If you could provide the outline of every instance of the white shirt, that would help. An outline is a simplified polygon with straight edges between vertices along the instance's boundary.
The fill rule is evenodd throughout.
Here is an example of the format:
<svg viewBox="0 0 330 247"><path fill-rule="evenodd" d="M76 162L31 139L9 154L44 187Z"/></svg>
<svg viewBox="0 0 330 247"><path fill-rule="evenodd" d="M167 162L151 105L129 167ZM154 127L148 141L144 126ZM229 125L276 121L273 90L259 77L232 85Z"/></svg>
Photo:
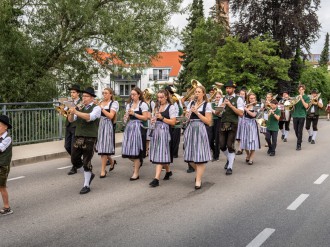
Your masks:
<svg viewBox="0 0 330 247"><path fill-rule="evenodd" d="M109 109L111 102L112 102L111 109L112 110L116 112L118 112L119 108L119 103L117 101L113 101L113 102L111 101L110 100L109 104L108 104L102 109L108 110L109 110Z"/></svg>
<svg viewBox="0 0 330 247"><path fill-rule="evenodd" d="M0 152L4 152L10 145L12 141L11 137L8 136L8 132L7 131L0 137L3 139L0 143Z"/></svg>
<svg viewBox="0 0 330 247"><path fill-rule="evenodd" d="M311 107L311 111L309 112L314 113L315 113L316 109L314 108L319 106L312 105ZM323 102L321 98L318 100L318 103L321 103L323 107Z"/></svg>
<svg viewBox="0 0 330 247"><path fill-rule="evenodd" d="M142 111L142 113L148 111L148 105L144 102L141 103L141 107L140 105L141 100L140 102L139 100L139 103L138 103L136 108L132 110L134 110L134 112L139 111L140 106ZM130 104L127 104L126 107L126 111L127 111L131 108Z"/></svg>
<svg viewBox="0 0 330 247"><path fill-rule="evenodd" d="M205 110L206 113L212 113L212 108L210 103L207 103ZM203 111L204 104L200 105L202 106L199 106L198 110L199 112ZM191 103L193 102L190 102L187 107L187 111L189 111L191 107ZM204 100L203 102L205 102Z"/></svg>
<svg viewBox="0 0 330 247"><path fill-rule="evenodd" d="M90 118L89 120L87 120L88 122L96 120L96 119L101 117L101 110L100 106L96 106L96 108L95 106L90 114L89 112ZM85 106L83 107L87 109L90 107L95 103L91 102L89 105ZM74 115L74 121L78 120L77 119L77 115Z"/></svg>

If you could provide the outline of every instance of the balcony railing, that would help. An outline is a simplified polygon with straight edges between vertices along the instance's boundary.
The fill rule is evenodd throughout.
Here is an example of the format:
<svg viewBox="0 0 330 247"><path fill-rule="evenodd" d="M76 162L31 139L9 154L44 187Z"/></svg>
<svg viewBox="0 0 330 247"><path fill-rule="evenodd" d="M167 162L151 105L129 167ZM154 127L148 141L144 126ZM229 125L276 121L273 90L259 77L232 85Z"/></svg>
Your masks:
<svg viewBox="0 0 330 247"><path fill-rule="evenodd" d="M169 79L169 75L163 75L161 76L153 74L149 74L149 81L165 81Z"/></svg>

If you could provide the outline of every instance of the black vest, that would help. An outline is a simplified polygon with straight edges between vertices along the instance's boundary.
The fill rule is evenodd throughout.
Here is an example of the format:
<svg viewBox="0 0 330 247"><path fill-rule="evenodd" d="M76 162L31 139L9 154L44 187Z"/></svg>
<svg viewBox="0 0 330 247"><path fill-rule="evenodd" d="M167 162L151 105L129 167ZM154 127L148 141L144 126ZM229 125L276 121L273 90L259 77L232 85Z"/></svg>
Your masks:
<svg viewBox="0 0 330 247"><path fill-rule="evenodd" d="M10 166L11 161L12 157L12 144L11 142L7 149L3 152L0 152L0 166ZM0 139L0 144L3 141L1 137ZM5 137L8 137L8 133L7 136Z"/></svg>
<svg viewBox="0 0 330 247"><path fill-rule="evenodd" d="M161 116L165 118L170 119L169 109L171 105L169 104L167 108L166 107L165 111L161 112ZM163 121L161 119L157 118L157 121Z"/></svg>
<svg viewBox="0 0 330 247"><path fill-rule="evenodd" d="M205 116L206 106L207 106L207 102L204 102L203 104L203 108L201 112L198 112L202 115ZM198 119L200 118L196 115L198 114L192 113L190 117L190 119ZM195 105L195 104L194 100L191 104L191 107Z"/></svg>

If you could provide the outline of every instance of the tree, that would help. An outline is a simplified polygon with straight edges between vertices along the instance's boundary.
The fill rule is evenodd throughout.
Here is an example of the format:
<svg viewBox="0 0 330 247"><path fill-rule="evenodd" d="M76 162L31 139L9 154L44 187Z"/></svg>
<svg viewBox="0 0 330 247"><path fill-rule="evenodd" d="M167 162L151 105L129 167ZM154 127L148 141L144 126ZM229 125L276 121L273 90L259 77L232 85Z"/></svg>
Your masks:
<svg viewBox="0 0 330 247"><path fill-rule="evenodd" d="M321 66L328 66L329 58L329 33L327 33L326 36L326 38L323 50L322 50L320 59L319 64Z"/></svg>
<svg viewBox="0 0 330 247"><path fill-rule="evenodd" d="M318 32L320 28L320 24L316 13L320 5L320 0L281 0L277 1L271 0L262 0L264 1L254 0L247 1L245 0L232 0L231 3L232 11L234 15L239 15L237 20L233 26L235 34L240 36L243 41L245 41L251 38L267 34L279 43L278 50L278 54L283 58L291 58L295 55L295 51L299 48L304 48L309 51L310 46L318 37Z"/></svg>
<svg viewBox="0 0 330 247"><path fill-rule="evenodd" d="M230 79L236 82L239 87L244 85L255 93L264 95L265 93L274 89L275 85L278 80L288 80L288 70L291 62L287 59L280 58L276 53L278 47L278 43L269 38L263 38L259 37L252 39L244 43L239 41L239 38L235 37L228 37L226 40L226 44L218 49L216 57L210 64L209 79L212 82L220 81L221 82L225 82Z"/></svg>
<svg viewBox="0 0 330 247"><path fill-rule="evenodd" d="M24 36L24 41L30 52L28 56L32 65L22 71L7 78L0 90L1 95L10 90L10 86L24 74L23 81L20 82L25 90L25 98L16 99L22 101L29 100L31 95L41 94L43 99L53 99L54 93L48 93L49 86L58 89L64 89L71 83L90 84L93 76L113 66L113 59L120 59L125 64L135 64L137 69L148 63L151 57L156 56L166 43L167 39L174 34L174 29L167 25L170 16L179 11L181 0L148 0L130 1L98 0L82 1L50 0L46 1L38 0L27 1L15 0L3 0L2 4L8 7L8 12L18 9L21 13L19 27L14 28L9 22L5 23L5 28L11 28L11 34ZM100 64L95 62L91 55L86 52L86 47L104 51L114 55L105 62ZM17 51L16 46L12 46L9 53ZM6 96L6 101L11 101L15 98ZM16 64L8 64L13 71ZM2 55L4 48L0 47ZM44 85L44 90L39 87Z"/></svg>
<svg viewBox="0 0 330 247"><path fill-rule="evenodd" d="M218 48L224 44L226 33L226 29L225 24L219 23L213 18L205 19L201 19L192 34L192 47L194 47L191 54L195 59L188 65L191 70L191 74L188 78L189 82L192 79L196 79L202 83L207 89L212 87L212 83L208 79L208 72L210 68L210 63L216 56Z"/></svg>
<svg viewBox="0 0 330 247"><path fill-rule="evenodd" d="M192 71L190 63L194 60L193 52L195 48L192 43L192 34L201 19L204 19L203 8L203 0L194 0L190 8L190 15L187 19L188 23L186 27L182 30L182 36L181 40L184 48L180 51L184 54L181 56L183 69L180 73L178 79L180 87L178 91L182 91L185 88L189 81L192 76Z"/></svg>

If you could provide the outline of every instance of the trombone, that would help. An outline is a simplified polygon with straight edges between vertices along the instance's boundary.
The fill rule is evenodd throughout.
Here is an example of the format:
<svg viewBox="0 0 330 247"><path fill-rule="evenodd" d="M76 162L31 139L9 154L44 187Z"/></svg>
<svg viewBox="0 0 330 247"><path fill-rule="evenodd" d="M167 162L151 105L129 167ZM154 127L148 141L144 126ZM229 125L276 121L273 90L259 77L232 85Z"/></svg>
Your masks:
<svg viewBox="0 0 330 247"><path fill-rule="evenodd" d="M190 97L194 94L195 90L197 87L198 86L202 86L202 84L198 81L196 79L192 79L191 82L192 87L191 87L187 93L182 99L183 102L189 100Z"/></svg>

